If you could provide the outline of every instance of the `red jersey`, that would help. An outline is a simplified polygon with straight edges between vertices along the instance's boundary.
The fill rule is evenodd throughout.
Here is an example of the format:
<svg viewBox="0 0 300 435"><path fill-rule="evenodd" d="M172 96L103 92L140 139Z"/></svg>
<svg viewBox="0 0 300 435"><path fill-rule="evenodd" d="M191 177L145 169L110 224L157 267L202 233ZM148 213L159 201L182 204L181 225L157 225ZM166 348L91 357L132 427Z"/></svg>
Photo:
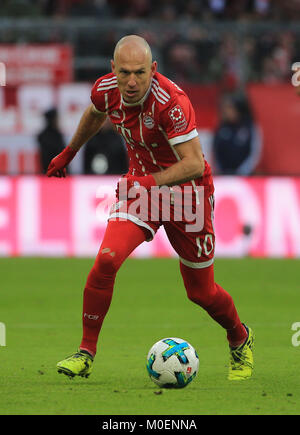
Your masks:
<svg viewBox="0 0 300 435"><path fill-rule="evenodd" d="M131 175L141 176L160 171L167 168L181 159L176 151L176 145L192 139L198 136L195 120L195 114L190 101L185 92L173 82L161 74L157 72L152 79L149 89L140 101L130 104L123 100L117 85L117 78L112 72L96 80L91 92L91 100L97 110L107 114L118 132L123 136L128 150L129 160L129 171ZM198 185L207 184L211 174L209 165L205 161L205 171L203 176L186 184L192 183Z"/></svg>

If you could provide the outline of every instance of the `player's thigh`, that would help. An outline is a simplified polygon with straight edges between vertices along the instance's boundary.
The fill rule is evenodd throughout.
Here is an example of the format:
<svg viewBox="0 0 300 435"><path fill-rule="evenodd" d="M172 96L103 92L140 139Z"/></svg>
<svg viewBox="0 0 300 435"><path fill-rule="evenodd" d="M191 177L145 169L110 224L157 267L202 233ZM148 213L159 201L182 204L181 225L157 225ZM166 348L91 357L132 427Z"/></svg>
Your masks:
<svg viewBox="0 0 300 435"><path fill-rule="evenodd" d="M213 222L214 202L214 195L204 194L204 206L201 210L203 213L203 225L198 231L197 226L188 224L185 220L166 222L164 225L165 231L172 246L178 255L181 262L187 266L194 268L201 268L208 267L213 264L215 244L215 238ZM192 230L197 229L197 231Z"/></svg>
<svg viewBox="0 0 300 435"><path fill-rule="evenodd" d="M109 222L130 222L140 229L146 236L146 241L151 241L154 237L161 224L158 218L153 220L151 216L151 200L149 196L146 196L146 200L139 197L126 200L120 200L113 204L111 208L109 218Z"/></svg>

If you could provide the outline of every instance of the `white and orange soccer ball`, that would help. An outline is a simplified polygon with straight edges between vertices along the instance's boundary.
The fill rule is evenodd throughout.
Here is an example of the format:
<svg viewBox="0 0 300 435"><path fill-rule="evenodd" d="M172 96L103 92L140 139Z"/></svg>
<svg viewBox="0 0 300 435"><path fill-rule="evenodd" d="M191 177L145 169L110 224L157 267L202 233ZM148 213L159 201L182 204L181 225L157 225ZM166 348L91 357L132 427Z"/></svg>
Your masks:
<svg viewBox="0 0 300 435"><path fill-rule="evenodd" d="M199 359L196 351L193 346L183 339L177 338L165 338L154 344L149 351L147 358L147 370L151 380L161 388L182 388L188 385L196 376L199 368Z"/></svg>

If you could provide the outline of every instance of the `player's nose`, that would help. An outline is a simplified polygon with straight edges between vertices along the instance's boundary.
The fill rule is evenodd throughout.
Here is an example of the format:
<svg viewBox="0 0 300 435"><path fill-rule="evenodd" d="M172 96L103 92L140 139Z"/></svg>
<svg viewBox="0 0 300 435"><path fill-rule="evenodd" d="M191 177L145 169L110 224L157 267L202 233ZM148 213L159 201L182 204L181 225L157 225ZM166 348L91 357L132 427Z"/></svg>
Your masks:
<svg viewBox="0 0 300 435"><path fill-rule="evenodd" d="M129 78L128 85L128 86L134 88L136 85L137 84L134 76L132 76Z"/></svg>

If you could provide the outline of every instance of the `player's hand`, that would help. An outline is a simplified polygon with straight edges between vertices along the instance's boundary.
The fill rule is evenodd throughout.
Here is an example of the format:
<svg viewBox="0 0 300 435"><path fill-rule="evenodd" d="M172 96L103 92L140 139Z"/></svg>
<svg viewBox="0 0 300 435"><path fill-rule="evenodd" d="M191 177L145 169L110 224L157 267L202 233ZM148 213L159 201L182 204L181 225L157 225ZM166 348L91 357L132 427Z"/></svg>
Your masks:
<svg viewBox="0 0 300 435"><path fill-rule="evenodd" d="M116 194L118 200L125 200L128 198L128 194L131 189L136 189L137 192L142 187L150 190L152 186L157 186L156 182L153 176L150 173L149 175L140 177L126 174L119 181L117 185Z"/></svg>
<svg viewBox="0 0 300 435"><path fill-rule="evenodd" d="M67 146L61 153L51 160L47 170L47 176L49 177L53 176L61 178L62 177L66 177L66 166L69 164L76 154L76 151Z"/></svg>

